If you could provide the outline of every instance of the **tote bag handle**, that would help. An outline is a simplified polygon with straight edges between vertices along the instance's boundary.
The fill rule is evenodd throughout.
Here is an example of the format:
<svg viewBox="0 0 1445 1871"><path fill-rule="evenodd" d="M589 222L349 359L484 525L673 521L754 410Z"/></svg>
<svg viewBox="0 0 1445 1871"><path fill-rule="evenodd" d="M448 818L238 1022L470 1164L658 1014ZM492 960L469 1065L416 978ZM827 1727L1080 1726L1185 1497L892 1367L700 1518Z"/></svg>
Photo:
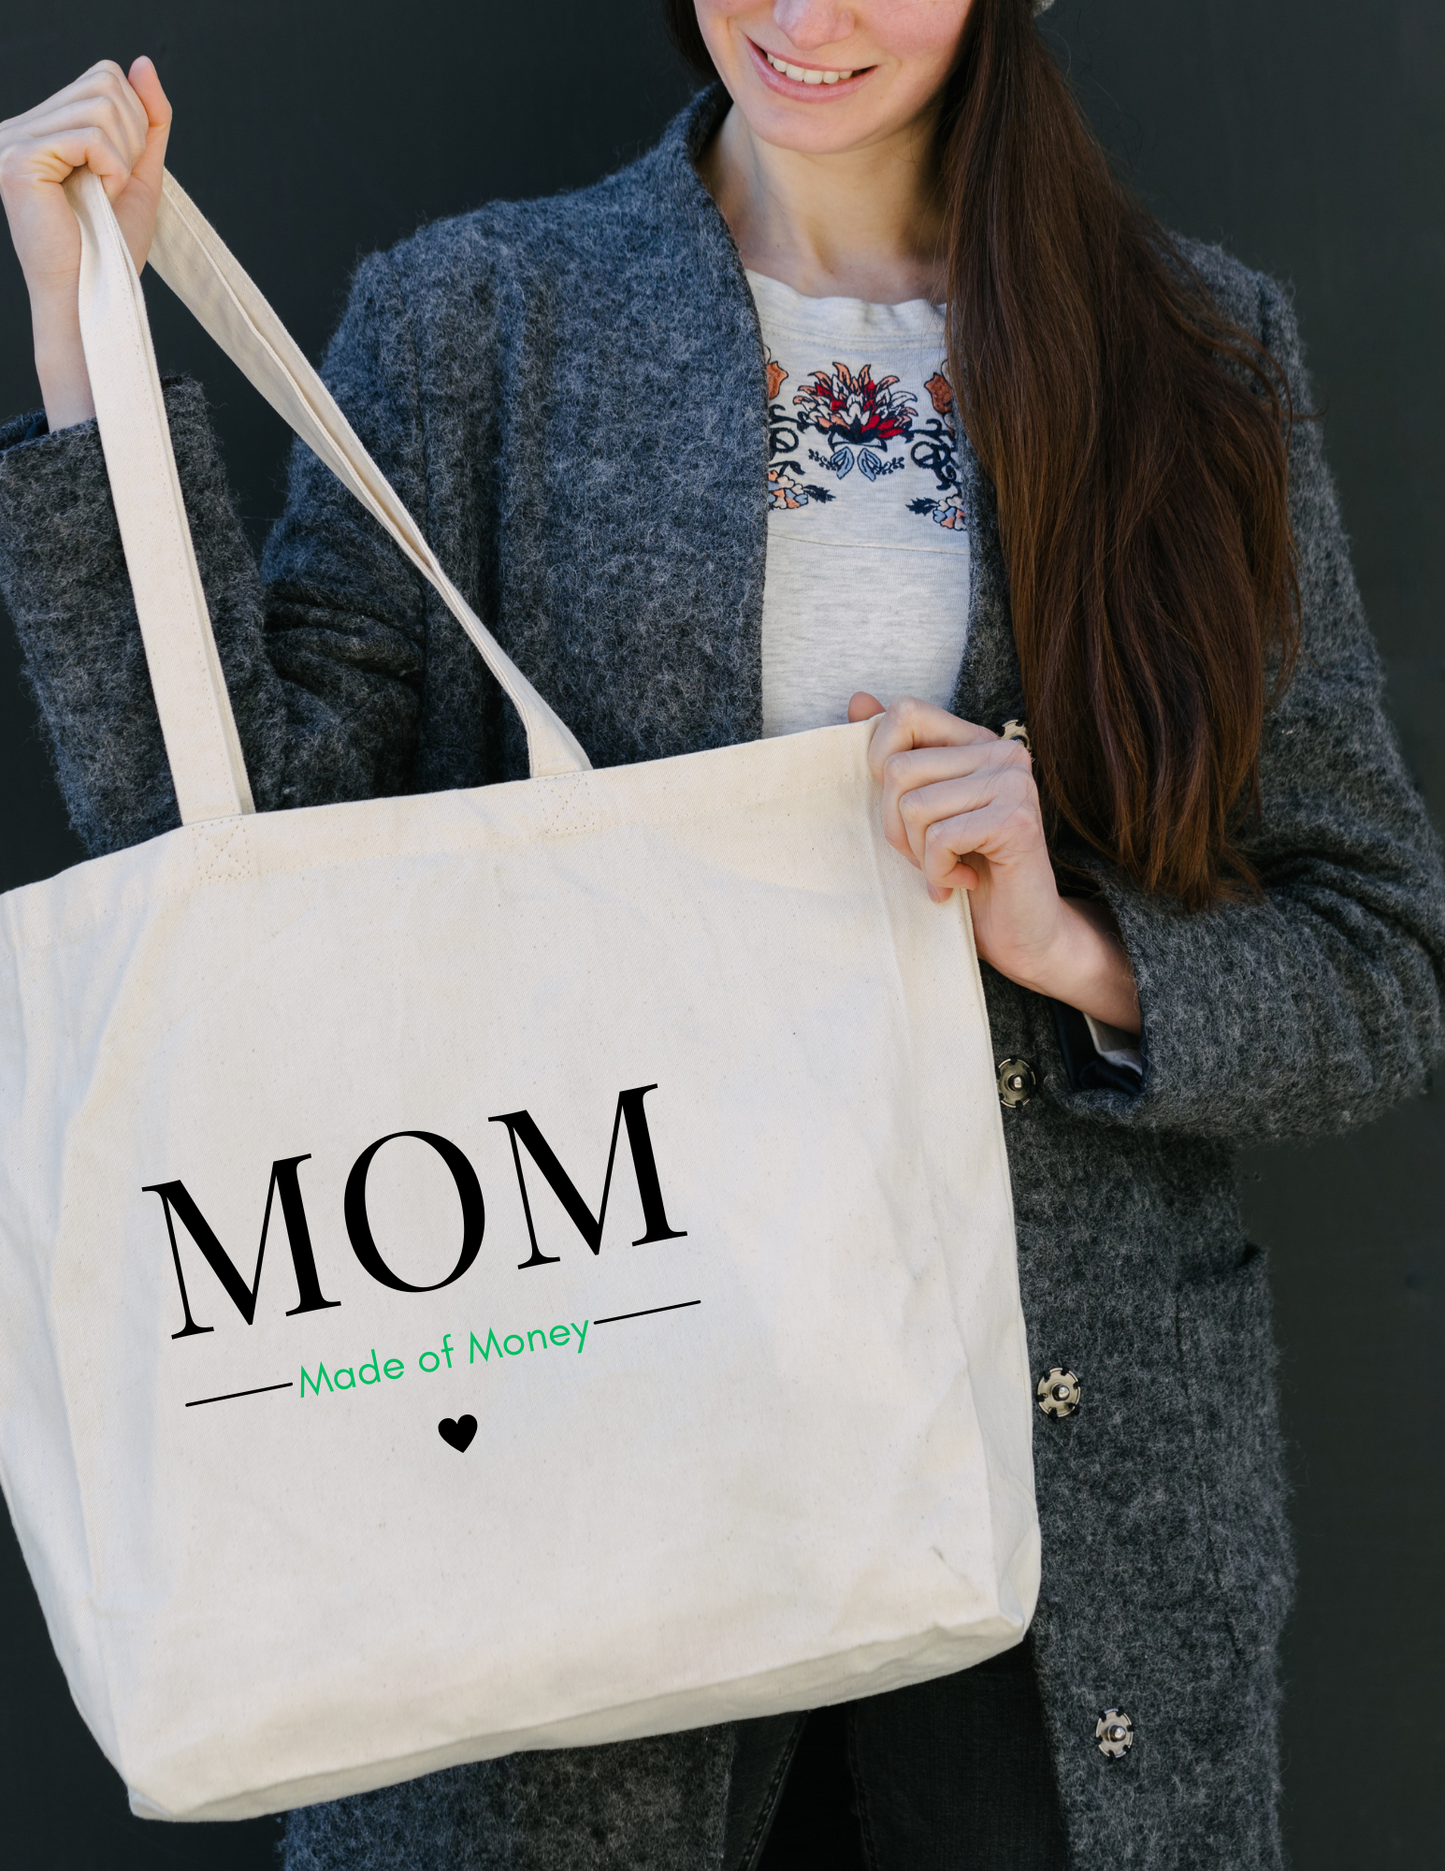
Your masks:
<svg viewBox="0 0 1445 1871"><path fill-rule="evenodd" d="M65 183L83 235L79 314L98 423L155 698L183 824L197 823L253 811L249 784L186 520L140 281L102 184L88 169L79 169ZM590 762L571 732L492 637L444 572L408 511L366 451L328 390L258 290L174 179L166 173L150 263L252 384L374 518L440 595L516 708L525 730L532 777L587 770Z"/></svg>

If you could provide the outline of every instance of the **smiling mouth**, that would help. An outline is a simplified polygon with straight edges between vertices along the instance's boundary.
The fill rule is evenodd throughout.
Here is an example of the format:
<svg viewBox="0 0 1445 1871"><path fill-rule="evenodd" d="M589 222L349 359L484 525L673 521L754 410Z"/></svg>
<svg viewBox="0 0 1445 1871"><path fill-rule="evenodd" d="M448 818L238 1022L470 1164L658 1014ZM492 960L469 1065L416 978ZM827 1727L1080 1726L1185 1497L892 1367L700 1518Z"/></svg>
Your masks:
<svg viewBox="0 0 1445 1871"><path fill-rule="evenodd" d="M867 75L873 68L824 68L803 66L782 58L749 40L749 44L756 55L773 73L795 85L809 88L837 86Z"/></svg>

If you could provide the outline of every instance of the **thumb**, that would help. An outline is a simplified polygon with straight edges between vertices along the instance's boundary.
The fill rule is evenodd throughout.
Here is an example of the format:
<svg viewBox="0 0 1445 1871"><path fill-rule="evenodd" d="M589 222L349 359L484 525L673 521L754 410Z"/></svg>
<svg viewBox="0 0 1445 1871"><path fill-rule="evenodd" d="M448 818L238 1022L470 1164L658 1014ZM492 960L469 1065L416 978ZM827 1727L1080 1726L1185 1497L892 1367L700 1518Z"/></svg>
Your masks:
<svg viewBox="0 0 1445 1871"><path fill-rule="evenodd" d="M147 113L148 125L145 148L132 170L130 183L116 201L117 214L138 273L144 269L154 236L156 216L163 185L165 158L172 116L171 107L151 58L140 56L132 64L126 78Z"/></svg>
<svg viewBox="0 0 1445 1871"><path fill-rule="evenodd" d="M856 723L870 719L885 712L884 706L871 692L859 691L852 696L848 705L847 715L849 723Z"/></svg>
<svg viewBox="0 0 1445 1871"><path fill-rule="evenodd" d="M171 122L172 110L153 61L147 55L140 55L132 64L127 75L131 87L145 107L151 130L168 130Z"/></svg>

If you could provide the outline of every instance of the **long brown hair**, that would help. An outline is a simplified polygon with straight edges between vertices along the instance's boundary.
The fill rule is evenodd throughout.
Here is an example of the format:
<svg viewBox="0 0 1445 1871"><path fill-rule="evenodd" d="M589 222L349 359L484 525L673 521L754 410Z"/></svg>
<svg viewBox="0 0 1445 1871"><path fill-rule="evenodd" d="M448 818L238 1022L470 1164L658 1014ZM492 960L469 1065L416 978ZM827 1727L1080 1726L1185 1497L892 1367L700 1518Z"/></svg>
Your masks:
<svg viewBox="0 0 1445 1871"><path fill-rule="evenodd" d="M994 484L1035 770L1051 835L1071 831L1140 885L1196 908L1258 885L1239 838L1259 797L1259 750L1265 710L1288 680L1297 649L1299 600L1287 483L1289 386L1271 354L1224 315L1157 220L1115 175L1031 17L1031 0L975 0L940 116L937 157L947 230L948 354L962 420L982 468ZM690 0L663 0L673 41L698 71L715 76Z"/></svg>

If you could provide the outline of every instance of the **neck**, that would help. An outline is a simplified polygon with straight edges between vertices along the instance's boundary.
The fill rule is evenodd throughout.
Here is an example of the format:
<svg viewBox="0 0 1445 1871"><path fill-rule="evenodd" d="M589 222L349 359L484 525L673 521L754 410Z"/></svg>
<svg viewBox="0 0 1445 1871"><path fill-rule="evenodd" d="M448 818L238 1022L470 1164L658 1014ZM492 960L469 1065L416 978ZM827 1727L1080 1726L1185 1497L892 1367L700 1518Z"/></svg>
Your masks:
<svg viewBox="0 0 1445 1871"><path fill-rule="evenodd" d="M931 115L868 147L820 155L780 148L756 138L739 109L733 107L698 163L700 174L732 231L745 265L810 297L845 296L886 304L925 297L936 303L944 298L943 220L934 185L934 122Z"/></svg>

